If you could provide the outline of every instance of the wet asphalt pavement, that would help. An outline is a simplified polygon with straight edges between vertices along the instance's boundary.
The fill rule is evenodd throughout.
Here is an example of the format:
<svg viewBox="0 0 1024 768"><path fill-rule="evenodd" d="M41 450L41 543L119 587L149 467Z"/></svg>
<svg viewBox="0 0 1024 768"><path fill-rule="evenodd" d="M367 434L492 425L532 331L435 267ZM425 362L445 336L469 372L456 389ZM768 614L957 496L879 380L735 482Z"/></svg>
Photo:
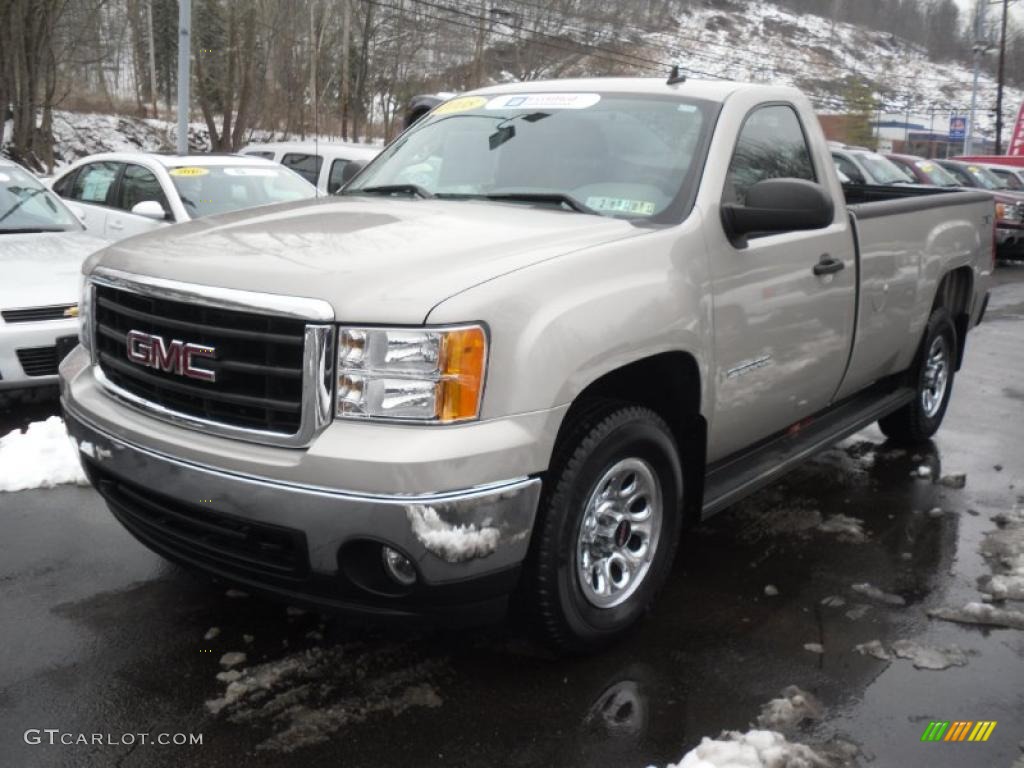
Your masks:
<svg viewBox="0 0 1024 768"><path fill-rule="evenodd" d="M650 616L626 641L595 657L557 661L529 644L510 627L462 632L355 626L249 597L231 597L225 588L162 562L122 530L90 489L69 486L0 496L0 766L326 765L343 766L648 766L676 761L703 737L754 725L763 706L791 684L812 695L805 722L784 729L791 739L847 755L849 764L881 766L1007 766L1024 753L1024 630L979 627L929 619L927 610L980 600L977 579L993 571L978 550L996 515L1024 504L1024 270L1024 265L1001 267L986 322L973 332L945 425L932 445L915 452L896 450L873 426L687 536L674 575ZM202 733L202 746L25 744L24 731L49 728L72 734ZM854 652L855 645L877 640L887 649L900 640L963 650L962 665L938 671L916 669L908 659L881 660ZM999 723L985 744L922 744L919 738L930 720L995 720ZM238 700L224 703L227 682L218 680L220 656L235 650L248 654ZM853 529L828 533L817 526L838 513L861 521L865 541ZM44 406L0 417L0 433L48 413ZM906 603L898 606L851 589L866 582ZM950 489L933 480L947 473L967 473L966 488ZM931 467L932 479L910 476L921 466Z"/></svg>

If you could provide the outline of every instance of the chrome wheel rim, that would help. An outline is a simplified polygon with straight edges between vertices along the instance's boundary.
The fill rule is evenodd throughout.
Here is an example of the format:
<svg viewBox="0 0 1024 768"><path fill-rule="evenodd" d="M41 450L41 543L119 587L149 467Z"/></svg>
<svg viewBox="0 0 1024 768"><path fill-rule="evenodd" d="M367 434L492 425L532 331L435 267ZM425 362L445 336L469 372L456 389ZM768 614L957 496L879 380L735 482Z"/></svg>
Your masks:
<svg viewBox="0 0 1024 768"><path fill-rule="evenodd" d="M576 555L576 568L581 591L589 603L599 608L611 608L621 604L632 596L647 576L658 546L663 514L662 491L655 472L647 462L638 458L627 458L618 462L605 471L590 493L579 530Z"/></svg>
<svg viewBox="0 0 1024 768"><path fill-rule="evenodd" d="M921 405L926 417L932 418L938 413L944 400L949 381L950 361L949 349L945 337L939 335L933 341L926 358L921 391Z"/></svg>

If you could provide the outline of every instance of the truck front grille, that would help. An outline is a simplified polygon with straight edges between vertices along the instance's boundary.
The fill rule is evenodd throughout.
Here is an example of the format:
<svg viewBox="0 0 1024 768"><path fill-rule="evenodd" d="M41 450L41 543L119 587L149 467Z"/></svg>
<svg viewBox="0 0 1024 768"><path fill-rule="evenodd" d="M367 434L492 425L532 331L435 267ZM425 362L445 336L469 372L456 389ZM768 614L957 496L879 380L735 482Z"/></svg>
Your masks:
<svg viewBox="0 0 1024 768"><path fill-rule="evenodd" d="M31 377L56 375L58 371L58 360L56 346L37 347L17 349L16 353L25 374Z"/></svg>
<svg viewBox="0 0 1024 768"><path fill-rule="evenodd" d="M10 323L29 322L64 319L69 316L64 314L75 305L72 304L57 305L1 310L0 314L5 322Z"/></svg>
<svg viewBox="0 0 1024 768"><path fill-rule="evenodd" d="M300 531L276 525L253 521L218 512L206 504L190 503L142 488L106 472L89 459L84 462L90 480L107 502L115 516L129 531L143 542L169 555L208 565L243 576L269 577L273 581L301 580L309 574L308 552L305 535Z"/></svg>
<svg viewBox="0 0 1024 768"><path fill-rule="evenodd" d="M134 292L97 283L94 301L94 339L97 363L109 382L146 402L186 416L239 428L289 435L298 433L303 419L303 374L306 324L305 320L209 306ZM126 336L131 330L158 336L168 343L177 340L214 348L214 358L202 358L201 367L215 372L215 382L204 381L132 362L127 355Z"/></svg>

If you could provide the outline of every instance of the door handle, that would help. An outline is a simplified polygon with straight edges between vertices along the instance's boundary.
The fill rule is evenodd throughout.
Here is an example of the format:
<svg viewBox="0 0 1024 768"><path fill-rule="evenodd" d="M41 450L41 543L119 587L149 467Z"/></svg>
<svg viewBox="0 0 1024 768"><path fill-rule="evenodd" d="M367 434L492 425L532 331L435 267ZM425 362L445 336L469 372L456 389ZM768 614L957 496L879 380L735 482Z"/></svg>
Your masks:
<svg viewBox="0 0 1024 768"><path fill-rule="evenodd" d="M112 220L109 225L111 229L118 230L122 230L125 226L118 220Z"/></svg>
<svg viewBox="0 0 1024 768"><path fill-rule="evenodd" d="M826 254L824 254L813 268L813 273L817 276L822 276L839 272L845 268L845 263Z"/></svg>

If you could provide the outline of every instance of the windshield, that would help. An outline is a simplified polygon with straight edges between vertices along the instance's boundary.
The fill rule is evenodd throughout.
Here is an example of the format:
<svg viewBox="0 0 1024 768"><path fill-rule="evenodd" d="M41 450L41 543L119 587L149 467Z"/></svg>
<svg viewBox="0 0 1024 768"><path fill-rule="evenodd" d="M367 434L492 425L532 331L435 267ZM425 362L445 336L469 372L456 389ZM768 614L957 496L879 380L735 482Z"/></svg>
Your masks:
<svg viewBox="0 0 1024 768"><path fill-rule="evenodd" d="M196 218L258 206L306 199L316 196L316 188L294 173L279 166L210 165L206 166L193 165L169 168L168 173L185 208L191 218Z"/></svg>
<svg viewBox="0 0 1024 768"><path fill-rule="evenodd" d="M927 178L929 184L938 186L947 187L960 186L960 182L948 171L944 168L929 160L918 160L914 162L915 167Z"/></svg>
<svg viewBox="0 0 1024 768"><path fill-rule="evenodd" d="M969 164L964 164L958 167L961 169L961 174L969 179L972 186L980 187L989 190L1006 189L1006 184L988 170L980 166Z"/></svg>
<svg viewBox="0 0 1024 768"><path fill-rule="evenodd" d="M75 231L83 229L76 218L62 202L32 175L16 166L0 166L0 234Z"/></svg>
<svg viewBox="0 0 1024 768"><path fill-rule="evenodd" d="M588 93L534 93L517 95L461 97L441 105L392 144L343 193L402 192L453 199L490 199L567 207L583 212L632 219L678 220L691 203L701 169L713 117L711 102L661 97Z"/></svg>
<svg viewBox="0 0 1024 768"><path fill-rule="evenodd" d="M906 183L912 183L914 180L895 164L887 158L875 153L863 152L856 154L856 157L867 171L875 183L883 185Z"/></svg>

